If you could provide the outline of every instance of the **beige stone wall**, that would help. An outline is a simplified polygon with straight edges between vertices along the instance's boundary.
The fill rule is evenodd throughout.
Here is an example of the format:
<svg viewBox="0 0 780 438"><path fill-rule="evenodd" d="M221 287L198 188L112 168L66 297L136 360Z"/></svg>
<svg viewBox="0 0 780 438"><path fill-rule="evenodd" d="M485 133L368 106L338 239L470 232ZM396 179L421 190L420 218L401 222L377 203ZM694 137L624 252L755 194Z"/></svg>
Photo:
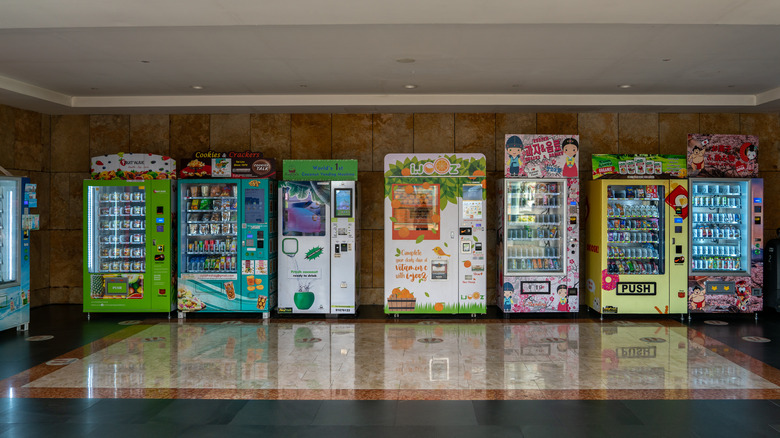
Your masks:
<svg viewBox="0 0 780 438"><path fill-rule="evenodd" d="M33 279L33 305L53 303L80 303L82 294L82 180L88 176L90 156L121 151L158 153L181 159L198 150L212 149L222 151L252 149L279 160L309 158L353 158L358 160L361 188L361 303L381 305L383 292L382 165L384 154L410 152L465 152L486 154L489 178L500 178L502 168L504 135L508 133L579 133L581 142L581 177L589 179L591 153L644 153L685 154L687 133L726 133L759 135L760 141L760 167L767 189L765 239L773 238L780 223L780 206L772 189L780 184L780 114L541 113L459 114L377 114L95 115L51 116L0 106L0 164L18 175L29 175L38 185L42 230L34 233L32 241ZM488 217L488 248L495 248L496 217ZM495 255L488 255L488 279L495 278ZM495 211L494 184L489 184L489 211ZM489 302L495 302L495 294L489 281Z"/></svg>

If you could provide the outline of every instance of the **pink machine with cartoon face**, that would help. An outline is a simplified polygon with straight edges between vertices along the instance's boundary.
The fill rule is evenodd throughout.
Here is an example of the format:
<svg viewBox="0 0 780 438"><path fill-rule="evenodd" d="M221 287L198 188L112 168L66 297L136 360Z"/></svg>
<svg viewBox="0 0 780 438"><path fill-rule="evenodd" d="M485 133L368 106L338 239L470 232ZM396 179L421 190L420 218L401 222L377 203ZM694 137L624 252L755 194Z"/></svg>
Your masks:
<svg viewBox="0 0 780 438"><path fill-rule="evenodd" d="M688 167L691 195L691 222L688 291L689 298L688 307L689 312L710 313L754 313L763 309L763 180L758 178L758 138L754 136L688 134Z"/></svg>
<svg viewBox="0 0 780 438"><path fill-rule="evenodd" d="M544 312L577 312L579 308L579 216L578 135L522 135L510 134L505 137L505 179L499 180L497 190L499 198L498 249L498 306L505 313Z"/></svg>

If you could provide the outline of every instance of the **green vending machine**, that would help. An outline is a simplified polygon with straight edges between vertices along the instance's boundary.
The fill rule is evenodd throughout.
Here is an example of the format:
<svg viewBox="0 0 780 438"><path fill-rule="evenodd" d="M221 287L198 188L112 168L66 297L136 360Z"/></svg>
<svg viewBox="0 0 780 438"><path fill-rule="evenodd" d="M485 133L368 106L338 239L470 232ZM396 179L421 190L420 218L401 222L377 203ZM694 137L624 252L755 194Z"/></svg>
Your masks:
<svg viewBox="0 0 780 438"><path fill-rule="evenodd" d="M92 180L84 180L84 216L83 220L84 286L83 308L85 313L98 312L169 312L173 310L175 295L172 280L175 269L174 251L172 238L176 214L173 204L175 187L171 179L176 177L176 162L168 157L149 154L118 153L93 157L91 166Z"/></svg>

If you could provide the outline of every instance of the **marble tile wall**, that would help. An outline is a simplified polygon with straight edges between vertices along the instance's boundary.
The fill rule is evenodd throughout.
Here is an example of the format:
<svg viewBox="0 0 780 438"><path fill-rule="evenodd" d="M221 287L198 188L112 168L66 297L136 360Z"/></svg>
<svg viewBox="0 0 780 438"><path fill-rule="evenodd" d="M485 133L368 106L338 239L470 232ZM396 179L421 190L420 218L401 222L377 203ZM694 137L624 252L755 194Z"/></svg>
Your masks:
<svg viewBox="0 0 780 438"><path fill-rule="evenodd" d="M390 153L432 152L475 152L486 154L489 178L497 179L503 175L503 136L508 133L571 133L580 135L580 169L582 178L589 179L591 153L649 153L682 154L686 151L685 135L689 132L754 134L760 137L760 169L767 188L780 184L780 114L636 113L325 114L250 114L84 115L50 116L0 105L0 165L19 175L28 175L39 184L39 211L43 229L32 236L33 290L32 304L81 303L82 235L82 183L89 175L89 158L93 155L125 150L169 155L180 160L198 150L254 150L277 159L279 167L284 159L321 158L355 158L359 161L360 198L361 304L379 304L383 302L383 251L382 170L384 155ZM765 239L773 238L780 223L780 204L767 202ZM488 247L494 247L496 218L488 220ZM495 184L488 184L489 211L495 211ZM495 278L495 257L489 257L488 278ZM490 279L488 295L491 303L495 302L494 284Z"/></svg>

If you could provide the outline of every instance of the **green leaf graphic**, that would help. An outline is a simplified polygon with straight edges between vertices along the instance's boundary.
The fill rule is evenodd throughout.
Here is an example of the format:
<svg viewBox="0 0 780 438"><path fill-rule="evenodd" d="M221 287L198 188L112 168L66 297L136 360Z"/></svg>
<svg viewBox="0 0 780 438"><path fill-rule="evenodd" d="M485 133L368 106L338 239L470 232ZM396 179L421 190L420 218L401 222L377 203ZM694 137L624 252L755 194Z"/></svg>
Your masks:
<svg viewBox="0 0 780 438"><path fill-rule="evenodd" d="M444 243L444 246L447 247L448 247L448 245L445 241Z"/></svg>
<svg viewBox="0 0 780 438"><path fill-rule="evenodd" d="M397 223L397 219L391 216L389 219L392 221L390 222Z"/></svg>
<svg viewBox="0 0 780 438"><path fill-rule="evenodd" d="M420 235L419 238L418 236L415 242L417 244L421 243L424 239L424 235Z"/></svg>
<svg viewBox="0 0 780 438"><path fill-rule="evenodd" d="M427 297L430 297L429 293L425 292L424 291L424 295Z"/></svg>
<svg viewBox="0 0 780 438"><path fill-rule="evenodd" d="M307 260L314 260L316 259L324 253L323 248L320 246L312 248L308 251L307 252L305 258Z"/></svg>
<svg viewBox="0 0 780 438"><path fill-rule="evenodd" d="M473 240L477 242L479 241L477 237L475 236L473 236Z"/></svg>

